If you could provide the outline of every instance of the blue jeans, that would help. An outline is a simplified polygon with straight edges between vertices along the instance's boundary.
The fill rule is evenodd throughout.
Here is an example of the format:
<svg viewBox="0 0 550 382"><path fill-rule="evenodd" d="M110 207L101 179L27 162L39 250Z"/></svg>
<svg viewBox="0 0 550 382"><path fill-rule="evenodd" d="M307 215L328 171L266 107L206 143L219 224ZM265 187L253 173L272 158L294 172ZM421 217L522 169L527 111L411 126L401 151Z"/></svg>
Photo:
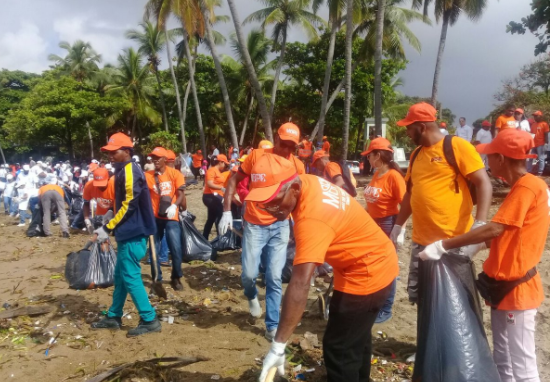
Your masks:
<svg viewBox="0 0 550 382"><path fill-rule="evenodd" d="M160 262L163 263L167 263L169 260L169 250L167 242L166 235L162 238L160 245L160 248L158 256Z"/></svg>
<svg viewBox="0 0 550 382"><path fill-rule="evenodd" d="M85 227L84 216L84 209L82 208L74 219L71 225L71 228L74 229L81 229Z"/></svg>
<svg viewBox="0 0 550 382"><path fill-rule="evenodd" d="M12 197L8 196L4 196L4 207L5 211L11 214L12 213L16 213L17 208L16 207L12 200Z"/></svg>
<svg viewBox="0 0 550 382"><path fill-rule="evenodd" d="M265 276L266 286L266 311L265 322L267 330L270 331L277 328L279 321L279 312L282 296L282 280L281 276L286 260L286 256L290 230L289 225L289 220L279 221L267 226L255 225L244 221L244 230L242 244L242 274L241 278L245 296L250 300L257 297L256 278L258 277L260 264L263 256L263 263L266 268Z"/></svg>
<svg viewBox="0 0 550 382"><path fill-rule="evenodd" d="M137 237L124 241L118 241L117 254L117 261L114 272L114 281L113 302L108 312L107 316L121 318L123 314L123 308L129 293L143 321L151 321L156 318L156 313L149 301L142 279L140 261L145 256L147 249L147 239L144 237Z"/></svg>
<svg viewBox="0 0 550 382"><path fill-rule="evenodd" d="M392 230L395 224L396 219L398 215L394 215L382 218L373 219L386 235L389 237ZM390 292L382 308L381 307L381 312L391 314L396 292L396 280L394 280L391 285Z"/></svg>
<svg viewBox="0 0 550 382"><path fill-rule="evenodd" d="M537 156L538 174L542 174L544 170L545 166L545 161L546 157L544 149L544 144L543 146L539 146L532 149L532 154L536 154ZM531 172L533 165L534 159L529 159L527 162L527 168L528 172Z"/></svg>
<svg viewBox="0 0 550 382"><path fill-rule="evenodd" d="M171 279L178 279L183 276L182 267L182 254L183 248L181 227L179 221L169 220L156 218L157 232L155 236L155 242L157 255L161 254L161 245L162 241L165 237L172 256L172 266ZM157 256L157 261L159 272L158 280L162 281L162 269L160 265L161 260L160 256ZM153 279L155 279L156 275L154 266L151 262L151 266Z"/></svg>
<svg viewBox="0 0 550 382"><path fill-rule="evenodd" d="M28 210L19 210L20 218L20 224L24 224L26 223L26 219L31 219L31 215L26 211Z"/></svg>
<svg viewBox="0 0 550 382"><path fill-rule="evenodd" d="M29 198L29 208L31 212L32 213L40 201L39 197L35 196Z"/></svg>

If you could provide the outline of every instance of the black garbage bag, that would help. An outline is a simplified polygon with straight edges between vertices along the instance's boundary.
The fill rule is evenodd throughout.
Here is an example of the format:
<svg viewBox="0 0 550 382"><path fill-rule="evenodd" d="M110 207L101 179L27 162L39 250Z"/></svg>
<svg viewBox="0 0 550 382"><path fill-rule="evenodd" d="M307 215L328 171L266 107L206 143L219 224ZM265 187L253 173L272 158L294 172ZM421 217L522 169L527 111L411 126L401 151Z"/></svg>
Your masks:
<svg viewBox="0 0 550 382"><path fill-rule="evenodd" d="M231 230L227 230L225 234L217 237L210 242L212 249L220 252L228 250L235 250L241 248L241 237L235 233ZM242 220L236 218L233 222L233 229L237 231L242 231Z"/></svg>
<svg viewBox="0 0 550 382"><path fill-rule="evenodd" d="M43 227L42 225L43 221L43 216L41 206L37 205L32 213L31 221L26 233L28 237L35 237L44 236Z"/></svg>
<svg viewBox="0 0 550 382"><path fill-rule="evenodd" d="M102 245L97 242L87 244L85 248L77 252L73 252L68 255L65 267L65 277L71 289L90 289L111 287L114 283L114 270L116 265L117 257L115 250L108 241L103 245L105 250L102 249Z"/></svg>
<svg viewBox="0 0 550 382"><path fill-rule="evenodd" d="M480 300L475 288L474 279L475 270L473 264L467 256L446 254L438 261L419 261L419 285L417 347L416 359L412 382L448 382L499 381L499 375L493 360L484 329Z"/></svg>
<svg viewBox="0 0 550 382"><path fill-rule="evenodd" d="M197 229L193 223L194 215L189 214L185 217L180 216L180 224L182 228L182 233L184 246L182 256L182 262L190 262L195 260L206 261L211 260L212 250L212 246Z"/></svg>

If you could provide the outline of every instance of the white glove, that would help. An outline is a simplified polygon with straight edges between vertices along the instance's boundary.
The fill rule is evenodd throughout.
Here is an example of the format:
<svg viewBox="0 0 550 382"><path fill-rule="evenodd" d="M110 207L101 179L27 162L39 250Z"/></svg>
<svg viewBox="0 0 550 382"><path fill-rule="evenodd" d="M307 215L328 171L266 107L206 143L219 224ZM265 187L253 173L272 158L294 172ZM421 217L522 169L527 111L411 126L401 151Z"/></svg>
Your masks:
<svg viewBox="0 0 550 382"><path fill-rule="evenodd" d="M390 238L392 242L393 242L397 249L404 244L406 230L407 229L399 225L394 225L390 234Z"/></svg>
<svg viewBox="0 0 550 382"><path fill-rule="evenodd" d="M424 261L429 260L439 260L446 251L443 247L441 242L443 241L439 240L425 247L423 251L419 253L419 257Z"/></svg>
<svg viewBox="0 0 550 382"><path fill-rule="evenodd" d="M114 216L114 212L111 210L109 210L104 216L103 214L102 223L103 225L107 224Z"/></svg>
<svg viewBox="0 0 550 382"><path fill-rule="evenodd" d="M486 222L479 221L475 220L470 230L471 231L487 224Z"/></svg>
<svg viewBox="0 0 550 382"><path fill-rule="evenodd" d="M219 231L221 236L225 235L225 234L228 230L229 229L233 228L233 223L232 212L230 211L224 211L219 223L218 226Z"/></svg>
<svg viewBox="0 0 550 382"><path fill-rule="evenodd" d="M264 382L269 372L272 368L276 367L279 375L284 375L285 373L284 367L285 361L285 351L286 343L280 343L273 341L271 348L264 359L263 364L262 371L260 375L259 382Z"/></svg>
<svg viewBox="0 0 550 382"><path fill-rule="evenodd" d="M107 232L102 226L94 231L94 233L96 236L96 240L100 243L102 243L108 240L109 238L109 236Z"/></svg>
<svg viewBox="0 0 550 382"><path fill-rule="evenodd" d="M486 249L487 247L485 242L484 242L477 244L473 244L466 246L462 247L461 250L460 254L466 256L467 256L471 259L480 251Z"/></svg>
<svg viewBox="0 0 550 382"><path fill-rule="evenodd" d="M84 221L87 228L89 232L92 232L93 230L93 226L90 220L91 219L85 219Z"/></svg>
<svg viewBox="0 0 550 382"><path fill-rule="evenodd" d="M175 204L173 204L168 207L166 211L167 218L172 219L176 216L177 212L177 205Z"/></svg>

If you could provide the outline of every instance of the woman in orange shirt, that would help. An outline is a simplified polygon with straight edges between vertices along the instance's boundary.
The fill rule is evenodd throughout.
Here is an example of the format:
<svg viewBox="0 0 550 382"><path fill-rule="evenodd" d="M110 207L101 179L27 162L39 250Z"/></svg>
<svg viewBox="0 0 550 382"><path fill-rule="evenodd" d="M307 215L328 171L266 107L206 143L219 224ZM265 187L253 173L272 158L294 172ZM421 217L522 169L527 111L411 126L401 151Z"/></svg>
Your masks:
<svg viewBox="0 0 550 382"><path fill-rule="evenodd" d="M372 140L367 150L361 154L368 157L371 168L376 169L371 181L364 191L364 195L367 206L366 209L369 214L385 234L389 236L395 224L396 219L399 212L399 206L406 191L406 184L402 173L398 165L393 159L393 151L390 141L384 138L377 138ZM376 318L375 323L382 323L388 320L392 317L392 308L396 291L396 281L394 280L390 294L381 310ZM402 234L403 240L405 231L403 229Z"/></svg>
<svg viewBox="0 0 550 382"><path fill-rule="evenodd" d="M213 164L207 171L205 175L205 185L203 195L203 203L207 208L208 212L206 221L203 232L203 236L208 240L212 227L216 223L216 230L218 230L218 223L223 213L223 205L222 203L225 190L224 185L226 178L221 172L224 172L229 164L226 155L220 154L213 160Z"/></svg>

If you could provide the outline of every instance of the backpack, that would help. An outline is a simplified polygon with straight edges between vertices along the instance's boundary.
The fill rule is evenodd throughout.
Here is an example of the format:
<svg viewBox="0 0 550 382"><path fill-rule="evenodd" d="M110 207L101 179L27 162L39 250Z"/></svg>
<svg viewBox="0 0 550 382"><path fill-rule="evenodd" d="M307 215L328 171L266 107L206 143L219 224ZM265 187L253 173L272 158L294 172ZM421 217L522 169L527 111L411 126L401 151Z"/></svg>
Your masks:
<svg viewBox="0 0 550 382"><path fill-rule="evenodd" d="M465 176L461 174L457 164L452 145L453 136L448 135L444 137L443 148L444 155L447 162L454 169L455 173L455 177L454 181L455 187L455 192L459 193L460 191L458 183L458 175L462 176L466 181L472 199L473 205L477 205L477 197L475 185L470 182ZM407 192L411 193L412 189L412 167L417 156L423 146L419 146L418 149L413 152L410 158L409 170L410 174L409 178L407 182Z"/></svg>
<svg viewBox="0 0 550 382"><path fill-rule="evenodd" d="M333 162L338 164L340 168L343 180L344 180L345 186L342 188L349 194L353 197L357 197L357 191L351 180L351 170L343 160L340 161L335 162Z"/></svg>

